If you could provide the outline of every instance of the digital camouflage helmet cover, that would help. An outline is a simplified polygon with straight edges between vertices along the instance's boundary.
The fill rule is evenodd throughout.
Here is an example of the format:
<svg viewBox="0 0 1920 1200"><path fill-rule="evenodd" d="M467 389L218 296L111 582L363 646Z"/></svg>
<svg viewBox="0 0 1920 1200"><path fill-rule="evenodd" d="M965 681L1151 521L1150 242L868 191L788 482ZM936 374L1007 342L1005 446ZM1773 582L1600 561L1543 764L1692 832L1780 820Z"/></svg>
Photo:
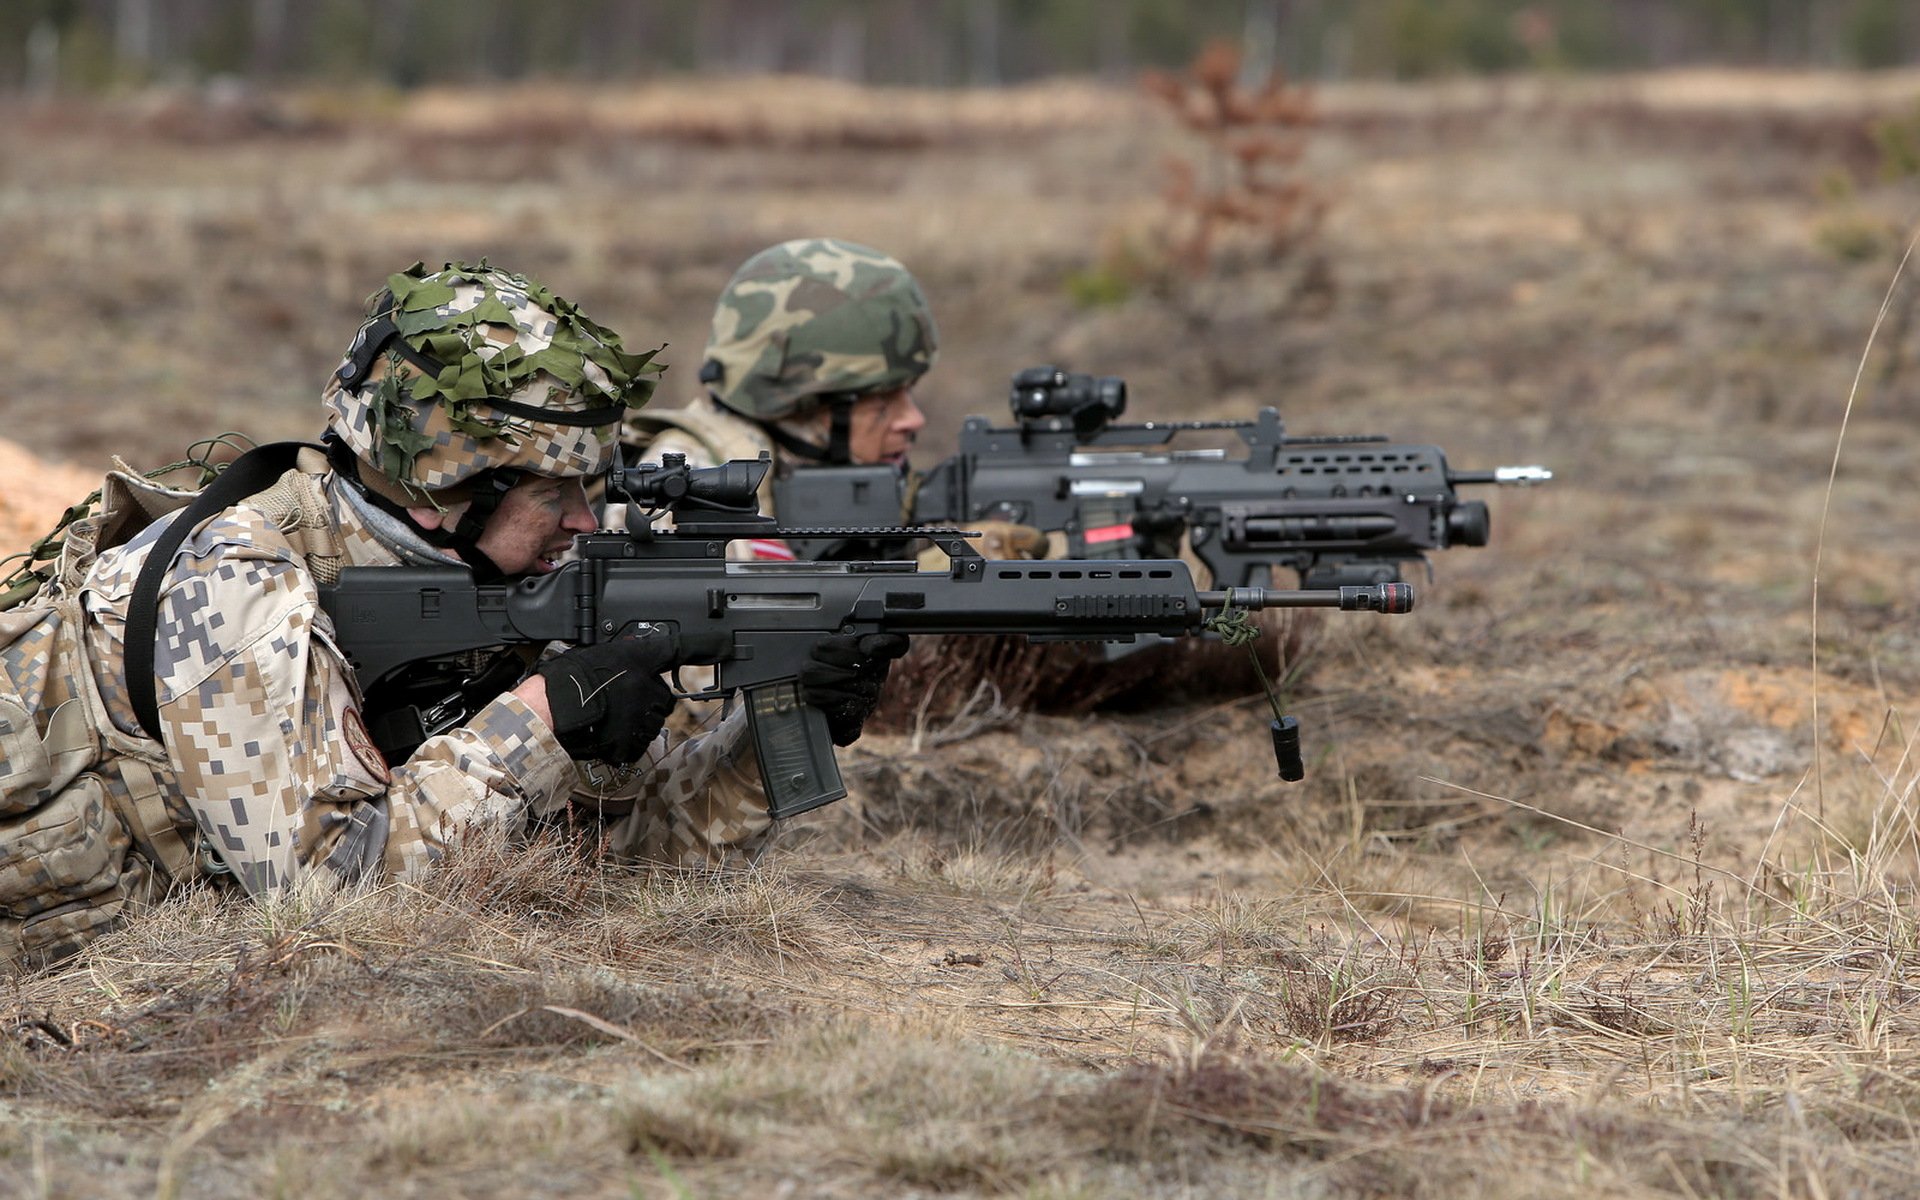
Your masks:
<svg viewBox="0 0 1920 1200"><path fill-rule="evenodd" d="M361 471L361 480L405 504L464 500L477 476L528 472L562 478L596 475L611 464L624 411L648 400L661 367L652 363L654 353L628 354L617 336L536 281L483 262L477 265L449 263L430 273L419 263L388 278L386 289L371 300L368 317L324 392L329 430L373 471Z"/></svg>

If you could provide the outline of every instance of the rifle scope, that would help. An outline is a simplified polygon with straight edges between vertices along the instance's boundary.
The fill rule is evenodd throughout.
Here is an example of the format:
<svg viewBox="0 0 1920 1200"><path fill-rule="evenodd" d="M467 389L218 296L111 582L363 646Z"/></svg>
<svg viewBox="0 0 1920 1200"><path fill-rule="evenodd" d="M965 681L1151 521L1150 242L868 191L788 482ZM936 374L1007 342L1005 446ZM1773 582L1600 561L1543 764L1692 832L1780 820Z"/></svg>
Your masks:
<svg viewBox="0 0 1920 1200"><path fill-rule="evenodd" d="M615 467L608 475L609 494L644 507L677 506L757 511L757 489L770 464L767 460L733 460L713 467L689 468L684 454L670 452L662 455L660 463L644 463L631 467Z"/></svg>
<svg viewBox="0 0 1920 1200"><path fill-rule="evenodd" d="M1051 365L1025 368L1014 375L1011 386L1010 407L1015 418L1022 421L1041 420L1050 417L1068 417L1084 432L1096 430L1124 412L1128 396L1124 379L1067 372Z"/></svg>

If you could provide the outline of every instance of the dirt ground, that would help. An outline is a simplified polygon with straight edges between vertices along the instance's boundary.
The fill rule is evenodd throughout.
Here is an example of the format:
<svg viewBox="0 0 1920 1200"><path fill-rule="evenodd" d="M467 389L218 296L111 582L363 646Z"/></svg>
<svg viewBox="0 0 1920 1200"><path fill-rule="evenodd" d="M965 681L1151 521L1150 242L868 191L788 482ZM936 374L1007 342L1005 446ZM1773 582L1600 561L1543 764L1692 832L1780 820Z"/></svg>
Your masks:
<svg viewBox="0 0 1920 1200"><path fill-rule="evenodd" d="M1139 94L1069 85L952 100L774 80L603 94L148 96L87 108L12 108L0 124L0 236L14 328L0 414L0 548L17 548L89 487L112 453L152 467L210 432L305 437L362 299L398 266L480 256L538 275L637 344L667 344L665 399L690 394L712 299L740 259L776 239L824 232L888 248L921 277L942 327L923 462L947 452L964 414L1003 415L1006 377L1040 361L1128 378L1136 416L1240 416L1275 403L1295 433L1375 432L1443 446L1457 467L1545 463L1551 486L1491 493L1492 544L1439 555L1413 615L1305 619L1292 639L1309 779L1273 779L1260 698L1223 683L1084 717L995 707L915 725L912 703L843 756L855 797L795 823L756 871L645 879L571 852L472 858L429 887L253 906L199 893L136 923L75 964L0 989L0 1189L35 1195L510 1194L669 1195L1916 1195L1915 774L1908 728L1920 689L1920 563L1909 459L1920 402L1914 278L1894 287L1920 184L1887 175L1873 127L1920 104L1920 78L1706 75L1326 89L1302 176L1329 199L1325 224L1303 249L1276 259L1237 247L1197 279L1155 269L1162 158L1194 147Z"/></svg>

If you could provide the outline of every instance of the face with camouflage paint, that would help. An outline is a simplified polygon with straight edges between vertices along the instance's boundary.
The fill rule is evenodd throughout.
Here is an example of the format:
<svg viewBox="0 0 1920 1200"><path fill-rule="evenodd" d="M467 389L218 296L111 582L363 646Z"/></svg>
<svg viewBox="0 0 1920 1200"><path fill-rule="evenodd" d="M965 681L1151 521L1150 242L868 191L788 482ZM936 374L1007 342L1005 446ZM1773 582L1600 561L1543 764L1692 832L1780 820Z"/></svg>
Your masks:
<svg viewBox="0 0 1920 1200"><path fill-rule="evenodd" d="M593 532L598 525L580 479L528 475L507 491L486 524L476 546L506 575L543 574L555 570L579 534ZM441 509L412 507L407 512L421 527L429 530L455 527L468 506L463 502Z"/></svg>

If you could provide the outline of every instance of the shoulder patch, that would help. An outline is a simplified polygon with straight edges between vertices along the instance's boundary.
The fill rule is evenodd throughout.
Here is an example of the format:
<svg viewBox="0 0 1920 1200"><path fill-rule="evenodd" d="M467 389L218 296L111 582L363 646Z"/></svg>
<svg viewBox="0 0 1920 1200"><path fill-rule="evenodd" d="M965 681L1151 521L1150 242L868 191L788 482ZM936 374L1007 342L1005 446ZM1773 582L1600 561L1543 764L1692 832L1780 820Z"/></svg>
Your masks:
<svg viewBox="0 0 1920 1200"><path fill-rule="evenodd" d="M341 719L343 736L357 759L374 778L384 784L391 783L391 772L385 760L373 742L357 708L349 707L343 711Z"/></svg>

